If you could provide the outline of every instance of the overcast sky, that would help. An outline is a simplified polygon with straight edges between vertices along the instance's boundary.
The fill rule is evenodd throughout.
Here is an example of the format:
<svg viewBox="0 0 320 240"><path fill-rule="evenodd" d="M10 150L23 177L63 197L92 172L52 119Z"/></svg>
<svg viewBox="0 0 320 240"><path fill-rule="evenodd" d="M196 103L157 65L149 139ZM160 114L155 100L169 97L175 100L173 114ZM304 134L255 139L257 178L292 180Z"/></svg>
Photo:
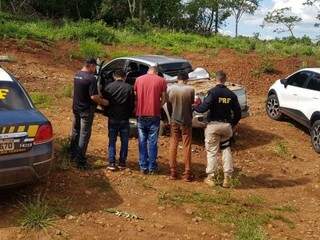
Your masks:
<svg viewBox="0 0 320 240"><path fill-rule="evenodd" d="M261 5L254 15L245 15L243 16L239 25L239 34L247 36L253 36L254 33L259 32L261 38L265 39L269 39L277 37L289 36L289 32L279 34L273 32L274 28L270 26L268 26L262 29L260 26L263 22L264 17L268 11L272 11L274 9L286 7L291 7L292 14L301 17L303 20L294 30L295 35L300 37L304 35L308 35L313 39L317 39L320 35L320 28L314 28L315 19L318 11L316 7L307 6L303 5L304 0L263 0ZM235 29L234 18L232 15L227 21L227 26L223 27L222 30L223 33L234 36Z"/></svg>

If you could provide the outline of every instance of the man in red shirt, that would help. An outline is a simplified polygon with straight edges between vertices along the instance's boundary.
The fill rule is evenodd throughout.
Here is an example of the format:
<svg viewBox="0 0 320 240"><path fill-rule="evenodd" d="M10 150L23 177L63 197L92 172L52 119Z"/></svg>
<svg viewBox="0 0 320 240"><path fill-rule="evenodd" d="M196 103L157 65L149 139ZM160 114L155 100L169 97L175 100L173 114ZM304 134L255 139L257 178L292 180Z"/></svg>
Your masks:
<svg viewBox="0 0 320 240"><path fill-rule="evenodd" d="M138 121L139 149L139 163L141 172L145 174L149 173L152 174L156 173L157 169L157 165L158 145L157 147L158 140L158 136L160 124L160 115L161 109L166 100L166 96L167 84L165 79L158 76L157 68L151 66L147 74L137 78L134 88L137 98L136 113Z"/></svg>

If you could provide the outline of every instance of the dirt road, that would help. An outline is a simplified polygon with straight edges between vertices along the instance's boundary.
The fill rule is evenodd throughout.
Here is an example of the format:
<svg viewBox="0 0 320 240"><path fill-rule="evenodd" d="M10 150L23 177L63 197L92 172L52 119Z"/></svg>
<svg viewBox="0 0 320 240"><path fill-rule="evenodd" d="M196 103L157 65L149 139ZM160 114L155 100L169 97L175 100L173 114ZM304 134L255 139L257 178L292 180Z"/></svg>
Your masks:
<svg viewBox="0 0 320 240"><path fill-rule="evenodd" d="M194 66L203 66L212 71L224 69L233 81L245 85L249 93L249 99L252 116L241 121L234 151L237 174L233 189L227 190L217 187L212 189L202 183L206 162L205 152L201 135L196 134L193 146L193 165L196 181L192 183L186 183L181 180L174 182L168 180L168 137L162 137L160 141L160 174L156 176L142 176L137 169L138 154L136 138L131 140L129 150L129 165L131 170L112 173L105 171L107 138L106 119L98 115L95 120L93 134L89 149L89 159L96 166L94 170L85 173L64 165L62 158L63 139L67 138L71 124L71 98L64 93L64 88L71 86L73 74L80 66L80 62L69 60L67 49L71 47L65 43L59 43L55 46L49 47L30 43L26 46L19 46L14 42L0 42L0 54L9 54L15 57L19 62L5 65L22 82L29 92L42 92L49 96L50 106L41 109L52 122L55 131L57 155L52 173L47 181L24 188L0 192L0 240L15 239L218 239L320 239L320 158L312 149L309 136L304 129L292 122L276 122L267 118L264 109L266 90L274 80L291 72L301 65L300 59L292 58L287 59L277 58L273 59L279 73L257 77L252 74L252 70L257 69L261 60L256 54L239 55L228 50L222 50L216 55L187 53L183 56L190 59ZM20 227L20 221L23 216L20 205L40 194L55 214L54 224L45 231L28 231ZM110 208L131 213L131 217L117 216L109 212ZM108 47L108 51L117 51L123 47ZM184 165L180 162L180 168Z"/></svg>

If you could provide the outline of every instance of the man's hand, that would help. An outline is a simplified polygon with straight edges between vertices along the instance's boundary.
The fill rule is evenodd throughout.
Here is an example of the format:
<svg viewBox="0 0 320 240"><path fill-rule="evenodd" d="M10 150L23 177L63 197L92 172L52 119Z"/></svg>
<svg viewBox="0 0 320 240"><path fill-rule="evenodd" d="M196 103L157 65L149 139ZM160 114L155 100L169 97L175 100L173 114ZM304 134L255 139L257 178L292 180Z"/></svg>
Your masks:
<svg viewBox="0 0 320 240"><path fill-rule="evenodd" d="M94 95L90 97L92 98L91 99L96 103L99 105L103 106L107 106L109 105L109 101L105 99L98 95Z"/></svg>

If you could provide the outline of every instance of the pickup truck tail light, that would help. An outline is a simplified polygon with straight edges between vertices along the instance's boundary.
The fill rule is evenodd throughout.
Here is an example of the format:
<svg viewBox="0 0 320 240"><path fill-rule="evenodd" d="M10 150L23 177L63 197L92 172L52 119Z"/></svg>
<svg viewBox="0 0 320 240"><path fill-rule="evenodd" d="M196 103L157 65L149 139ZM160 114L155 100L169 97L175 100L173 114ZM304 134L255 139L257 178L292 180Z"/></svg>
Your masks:
<svg viewBox="0 0 320 240"><path fill-rule="evenodd" d="M53 139L53 132L52 127L50 123L46 123L46 124L41 125L38 130L35 139L34 144L37 145L49 142Z"/></svg>

